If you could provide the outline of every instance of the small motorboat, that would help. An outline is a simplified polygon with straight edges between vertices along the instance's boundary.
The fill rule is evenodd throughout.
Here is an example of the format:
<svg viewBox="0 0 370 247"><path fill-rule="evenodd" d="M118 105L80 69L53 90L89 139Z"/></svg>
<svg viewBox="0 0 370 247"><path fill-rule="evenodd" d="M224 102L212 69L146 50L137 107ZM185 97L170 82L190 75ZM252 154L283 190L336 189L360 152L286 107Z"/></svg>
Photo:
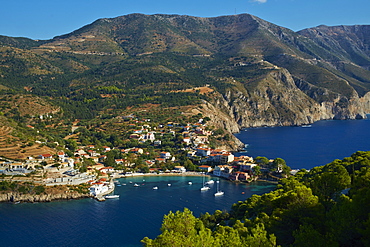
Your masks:
<svg viewBox="0 0 370 247"><path fill-rule="evenodd" d="M106 194L105 199L110 199L119 198L119 195L107 195Z"/></svg>
<svg viewBox="0 0 370 247"><path fill-rule="evenodd" d="M207 191L211 188L207 186L203 186L203 188L202 186L200 190L203 191Z"/></svg>

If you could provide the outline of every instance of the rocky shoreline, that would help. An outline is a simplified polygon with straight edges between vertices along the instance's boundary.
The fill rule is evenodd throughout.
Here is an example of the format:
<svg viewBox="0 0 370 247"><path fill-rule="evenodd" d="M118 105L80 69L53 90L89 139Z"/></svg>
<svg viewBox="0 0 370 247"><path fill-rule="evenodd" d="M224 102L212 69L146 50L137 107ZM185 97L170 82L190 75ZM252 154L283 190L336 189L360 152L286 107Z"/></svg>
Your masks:
<svg viewBox="0 0 370 247"><path fill-rule="evenodd" d="M63 193L57 192L59 193L43 193L38 195L36 194L27 194L16 192L12 192L0 193L0 203L15 203L13 204L22 203L26 203L47 202L65 200L70 200L88 198L94 198L94 196L89 193L83 193L67 191ZM214 177L210 174L206 174L195 172L188 172L184 173L162 173L164 174L139 173L131 174L123 176L116 176L115 179L120 178L125 178L143 176L143 177L148 176L203 176ZM267 180L261 179L256 178L256 179L252 181L248 181L247 183L257 181L262 181L276 183L276 181Z"/></svg>
<svg viewBox="0 0 370 247"><path fill-rule="evenodd" d="M16 192L9 192L7 193L1 193L0 196L0 202L9 202L13 203L26 202L30 203L41 202L49 202L59 200L65 200L78 199L91 197L91 195L89 194L80 193L76 192L68 193L44 194L44 193L39 195L35 194L24 194Z"/></svg>

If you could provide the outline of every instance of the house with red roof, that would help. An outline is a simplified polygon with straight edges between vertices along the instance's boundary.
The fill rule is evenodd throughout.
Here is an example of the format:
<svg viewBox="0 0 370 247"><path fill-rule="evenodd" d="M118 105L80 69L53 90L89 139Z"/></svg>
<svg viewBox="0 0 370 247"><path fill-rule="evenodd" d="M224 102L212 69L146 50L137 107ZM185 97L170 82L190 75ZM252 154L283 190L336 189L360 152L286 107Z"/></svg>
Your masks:
<svg viewBox="0 0 370 247"><path fill-rule="evenodd" d="M38 156L40 158L38 159L45 160L51 160L53 158L51 154L42 154Z"/></svg>
<svg viewBox="0 0 370 247"><path fill-rule="evenodd" d="M112 167L102 167L104 168L100 168L99 171L103 173L107 173L114 172L114 168Z"/></svg>
<svg viewBox="0 0 370 247"><path fill-rule="evenodd" d="M200 156L205 157L210 155L211 153L211 149L209 148L197 148L196 151L198 156Z"/></svg>
<svg viewBox="0 0 370 247"><path fill-rule="evenodd" d="M165 159L170 159L171 158L171 154L168 152L161 152L160 154L160 158Z"/></svg>
<svg viewBox="0 0 370 247"><path fill-rule="evenodd" d="M63 160L65 157L65 153L62 151L61 151L57 153L57 156L61 159Z"/></svg>
<svg viewBox="0 0 370 247"><path fill-rule="evenodd" d="M205 173L212 171L212 167L207 165L202 165L198 167L198 168L204 172L207 172Z"/></svg>

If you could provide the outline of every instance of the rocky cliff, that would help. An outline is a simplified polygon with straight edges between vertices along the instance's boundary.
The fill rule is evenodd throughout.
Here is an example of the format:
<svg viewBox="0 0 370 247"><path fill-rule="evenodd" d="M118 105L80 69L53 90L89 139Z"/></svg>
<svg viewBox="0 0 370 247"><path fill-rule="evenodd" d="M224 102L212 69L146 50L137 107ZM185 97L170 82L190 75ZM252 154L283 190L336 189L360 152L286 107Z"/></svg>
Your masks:
<svg viewBox="0 0 370 247"><path fill-rule="evenodd" d="M294 78L285 68L279 68L269 72L264 79L260 80L257 86L253 87L244 86L242 90L235 87L230 89L224 94L214 98L213 104L209 104L208 111L215 112L211 117L216 118L215 122L219 122L225 128L232 132L238 132L242 128L266 126L290 126L310 124L316 121L330 119L361 119L366 118L366 113L370 112L370 92L361 97L353 90L351 97L347 97L324 88L318 87L300 79Z"/></svg>
<svg viewBox="0 0 370 247"><path fill-rule="evenodd" d="M88 194L84 194L76 192L64 193L55 193L47 194L43 193L39 195L33 194L24 194L16 192L10 192L6 193L1 193L0 196L0 202L31 202L29 203L38 202L48 202L58 200L64 200L77 199L90 197L90 195Z"/></svg>

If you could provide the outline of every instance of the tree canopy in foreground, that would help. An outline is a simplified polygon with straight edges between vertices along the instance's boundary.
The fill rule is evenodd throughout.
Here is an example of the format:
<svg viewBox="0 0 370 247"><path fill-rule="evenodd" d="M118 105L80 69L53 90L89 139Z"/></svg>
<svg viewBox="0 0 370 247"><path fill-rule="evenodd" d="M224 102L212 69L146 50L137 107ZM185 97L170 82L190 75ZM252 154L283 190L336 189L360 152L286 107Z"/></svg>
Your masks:
<svg viewBox="0 0 370 247"><path fill-rule="evenodd" d="M186 207L183 211L171 212L164 217L160 235L153 239L145 237L142 241L145 246L300 246L370 246L370 152L359 152L341 160L336 160L326 165L314 168L309 171L301 170L294 176L281 180L276 190L270 192L263 195L254 195L246 200L234 203L228 213L217 210L212 214L206 213L197 218Z"/></svg>

